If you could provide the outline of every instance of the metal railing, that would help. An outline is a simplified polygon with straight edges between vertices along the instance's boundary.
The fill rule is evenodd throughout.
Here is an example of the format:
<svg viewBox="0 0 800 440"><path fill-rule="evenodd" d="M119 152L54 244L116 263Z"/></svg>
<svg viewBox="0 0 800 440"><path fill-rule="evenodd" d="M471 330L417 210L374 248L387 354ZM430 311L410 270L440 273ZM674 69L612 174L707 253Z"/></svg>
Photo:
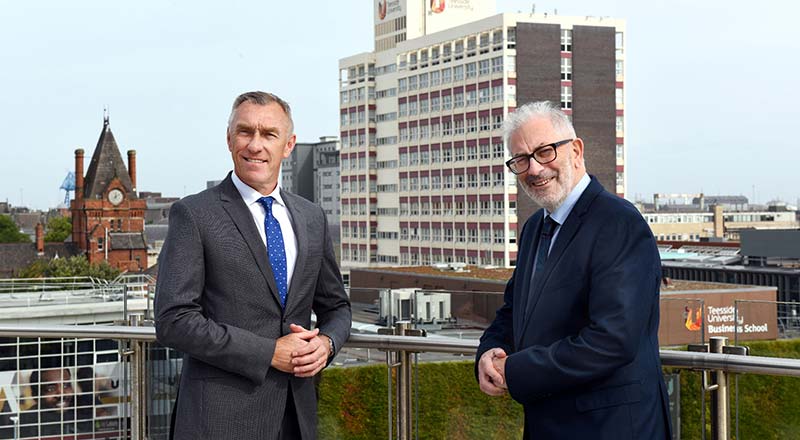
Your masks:
<svg viewBox="0 0 800 440"><path fill-rule="evenodd" d="M148 381L145 363L147 355L147 344L156 342L155 331L148 323L133 319L130 326L67 326L63 325L39 326L0 325L0 338L17 338L18 342L29 338L52 339L92 339L120 341L119 352L124 368L124 378L129 388L122 414L130 419L130 427L123 435L135 440L149 439L146 422L148 415ZM712 349L721 353L709 353L662 350L660 354L663 366L704 372L703 390L712 393L712 435L714 439L728 439L729 416L726 411L728 407L727 375L745 373L766 375L800 377L800 360L751 356L743 356L744 352L736 347L724 347L725 337L712 340ZM388 368L398 368L398 376L403 376L402 387L399 380L395 398L397 439L412 439L413 411L411 400L413 381L409 372L415 359L408 354L425 352L474 355L478 346L478 340L462 340L449 338L414 336L399 336L391 334L372 335L352 334L344 348L376 349L387 352L386 359ZM407 323L397 323L401 335L406 333ZM389 419L389 438L392 438L391 413ZM710 379L705 374L711 372Z"/></svg>

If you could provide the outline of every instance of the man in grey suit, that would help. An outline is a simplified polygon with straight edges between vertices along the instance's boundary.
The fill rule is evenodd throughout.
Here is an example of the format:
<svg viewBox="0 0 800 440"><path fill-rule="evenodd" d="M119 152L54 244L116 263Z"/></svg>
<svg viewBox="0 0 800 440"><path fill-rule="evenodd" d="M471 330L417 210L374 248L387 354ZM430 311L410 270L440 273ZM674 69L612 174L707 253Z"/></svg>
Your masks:
<svg viewBox="0 0 800 440"><path fill-rule="evenodd" d="M273 94L251 91L236 98L228 124L227 141L235 169L220 185L176 202L170 210L168 235L161 253L155 303L157 337L161 343L185 353L174 417L174 439L316 439L316 396L313 377L326 366L348 338L352 313L336 262L325 214L319 206L277 187L281 160L289 156L296 143L289 105ZM317 315L316 328L309 331L312 311Z"/></svg>

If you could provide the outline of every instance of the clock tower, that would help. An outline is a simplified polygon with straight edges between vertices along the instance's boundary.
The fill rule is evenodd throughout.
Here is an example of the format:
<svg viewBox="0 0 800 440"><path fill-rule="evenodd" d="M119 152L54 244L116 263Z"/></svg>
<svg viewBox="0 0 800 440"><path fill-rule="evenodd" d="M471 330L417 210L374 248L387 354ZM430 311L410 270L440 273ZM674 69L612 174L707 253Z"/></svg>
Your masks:
<svg viewBox="0 0 800 440"><path fill-rule="evenodd" d="M109 119L106 114L101 133L87 171L84 176L84 151L80 149L75 150L75 167L76 183L75 198L71 201L72 224L73 229L72 240L86 255L90 263L106 261L112 266L124 271L140 271L147 268L147 251L144 236L144 214L147 202L138 198L136 187L136 152L132 150L128 151L128 167L126 168L109 124Z"/></svg>

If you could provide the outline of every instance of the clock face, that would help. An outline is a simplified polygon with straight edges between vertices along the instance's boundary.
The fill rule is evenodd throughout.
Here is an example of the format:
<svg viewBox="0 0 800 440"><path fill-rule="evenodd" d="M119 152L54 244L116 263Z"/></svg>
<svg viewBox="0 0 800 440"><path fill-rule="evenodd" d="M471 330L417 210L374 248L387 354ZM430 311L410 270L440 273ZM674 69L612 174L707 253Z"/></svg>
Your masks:
<svg viewBox="0 0 800 440"><path fill-rule="evenodd" d="M123 201L124 197L123 192L118 189L112 189L108 194L108 199L113 205L117 205L121 203Z"/></svg>

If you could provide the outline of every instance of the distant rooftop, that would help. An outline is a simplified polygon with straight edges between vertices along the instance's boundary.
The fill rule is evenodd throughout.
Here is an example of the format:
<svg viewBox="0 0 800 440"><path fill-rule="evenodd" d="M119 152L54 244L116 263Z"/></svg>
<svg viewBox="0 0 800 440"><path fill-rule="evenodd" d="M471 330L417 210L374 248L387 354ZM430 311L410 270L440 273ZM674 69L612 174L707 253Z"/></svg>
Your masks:
<svg viewBox="0 0 800 440"><path fill-rule="evenodd" d="M427 276L435 276L458 277L469 278L490 281L497 281L505 283L512 275L514 269L504 268L483 268L475 266L465 266L462 271L457 271L449 269L440 269L430 266L412 266L408 267L388 267L384 268L358 269L362 270L380 272L393 272L408 273ZM703 282L669 279L669 286L662 285L662 293L669 292L702 290L737 289L752 287L734 284Z"/></svg>

